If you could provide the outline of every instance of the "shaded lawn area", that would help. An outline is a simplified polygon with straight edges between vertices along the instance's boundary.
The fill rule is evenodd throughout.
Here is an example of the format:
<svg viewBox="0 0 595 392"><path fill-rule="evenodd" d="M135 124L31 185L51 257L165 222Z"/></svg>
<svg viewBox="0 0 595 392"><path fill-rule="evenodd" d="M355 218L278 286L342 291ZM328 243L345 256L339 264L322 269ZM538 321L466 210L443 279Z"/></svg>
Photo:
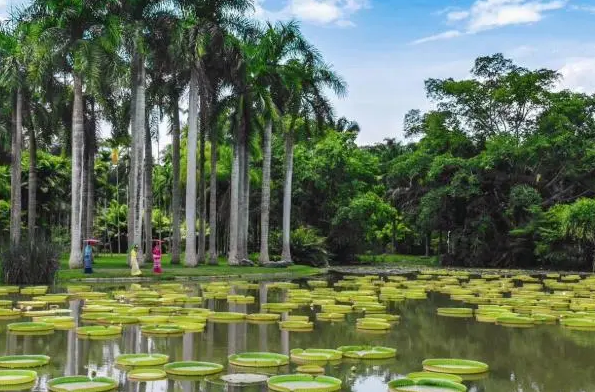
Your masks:
<svg viewBox="0 0 595 392"><path fill-rule="evenodd" d="M373 264L394 263L406 266L438 266L438 256L423 256L415 255L393 254L383 254L379 255L359 255L357 258L360 263Z"/></svg>
<svg viewBox="0 0 595 392"><path fill-rule="evenodd" d="M171 255L165 253L162 258L163 274L153 274L152 269L152 263L145 263L141 268L143 272L142 277L148 277L160 280L171 280L177 277L210 276L225 276L229 275L238 276L257 274L287 273L297 277L314 275L325 271L321 269L303 265L296 265L285 268L244 267L227 265L226 259L220 256L218 265L200 265L194 268L188 268L182 265L171 265ZM93 267L93 274L84 274L83 269L69 270L68 265L68 255L63 255L60 260L60 269L57 274L57 280L61 281L74 279L95 278L114 278L131 277L129 268L127 264L127 255L123 254L117 255L110 255L100 254L95 256Z"/></svg>

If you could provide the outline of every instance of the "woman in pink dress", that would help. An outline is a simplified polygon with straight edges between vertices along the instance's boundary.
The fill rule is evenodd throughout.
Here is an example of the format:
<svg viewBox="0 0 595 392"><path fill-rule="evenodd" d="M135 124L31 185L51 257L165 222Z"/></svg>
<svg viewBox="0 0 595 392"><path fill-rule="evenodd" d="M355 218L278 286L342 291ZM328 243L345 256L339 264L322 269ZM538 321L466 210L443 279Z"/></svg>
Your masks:
<svg viewBox="0 0 595 392"><path fill-rule="evenodd" d="M153 272L156 273L160 273L162 272L161 263L161 247L159 243L157 243L153 249L152 252L153 259L154 265Z"/></svg>

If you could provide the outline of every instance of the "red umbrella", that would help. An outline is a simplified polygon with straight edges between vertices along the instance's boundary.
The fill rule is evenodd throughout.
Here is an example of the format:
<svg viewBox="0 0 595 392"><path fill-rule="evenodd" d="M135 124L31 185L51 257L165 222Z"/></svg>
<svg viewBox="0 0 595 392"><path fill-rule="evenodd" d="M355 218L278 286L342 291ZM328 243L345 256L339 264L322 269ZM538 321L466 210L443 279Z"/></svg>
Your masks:
<svg viewBox="0 0 595 392"><path fill-rule="evenodd" d="M156 243L160 244L164 242L165 241L163 241L159 239L153 239L153 242Z"/></svg>
<svg viewBox="0 0 595 392"><path fill-rule="evenodd" d="M86 239L82 241L85 243L87 243L91 245L96 245L100 243L100 241L96 239Z"/></svg>

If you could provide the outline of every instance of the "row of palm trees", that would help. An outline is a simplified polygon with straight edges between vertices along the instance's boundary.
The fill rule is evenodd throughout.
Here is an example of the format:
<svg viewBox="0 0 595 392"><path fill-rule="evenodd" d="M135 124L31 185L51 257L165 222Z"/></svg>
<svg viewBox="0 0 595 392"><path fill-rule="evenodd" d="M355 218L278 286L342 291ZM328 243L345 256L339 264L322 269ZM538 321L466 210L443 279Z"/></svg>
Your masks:
<svg viewBox="0 0 595 392"><path fill-rule="evenodd" d="M323 61L322 55L302 36L297 22L260 24L249 18L253 3L249 0L87 0L35 0L32 5L20 12L4 25L0 37L0 87L9 99L2 103L8 128L12 131L11 214L10 238L13 244L19 243L21 222L20 165L23 131L27 131L32 158L37 144L35 131L49 139L60 136L70 148L72 166L70 230L71 235L70 268L79 268L82 262L81 245L83 237L91 234L93 218L93 166L99 118L109 121L112 128L112 139L129 142L128 243L141 245L144 229L147 250L151 247L152 176L151 123L155 112L167 117L171 126L173 181L172 187L173 225L172 263L179 263L181 257L180 114L187 92L188 120L185 212L187 227L184 264L194 266L201 262L217 263L216 237L211 235L206 245L206 220L208 215L210 232L215 234L217 222L217 145L226 140L233 144L233 153L229 210L229 265L236 265L248 258L250 141L258 135L263 150L260 231L260 262L269 262L268 248L271 175L271 142L274 131L283 136L285 143L285 171L283 199L283 260L291 261L290 242L291 195L294 146L296 139L332 120L332 107L325 94L329 89L340 96L346 92L345 82ZM206 184L205 146L208 139L210 146L210 184ZM35 204L28 214L29 237L35 237ZM28 181L35 181L34 162ZM138 251L139 263L145 258Z"/></svg>

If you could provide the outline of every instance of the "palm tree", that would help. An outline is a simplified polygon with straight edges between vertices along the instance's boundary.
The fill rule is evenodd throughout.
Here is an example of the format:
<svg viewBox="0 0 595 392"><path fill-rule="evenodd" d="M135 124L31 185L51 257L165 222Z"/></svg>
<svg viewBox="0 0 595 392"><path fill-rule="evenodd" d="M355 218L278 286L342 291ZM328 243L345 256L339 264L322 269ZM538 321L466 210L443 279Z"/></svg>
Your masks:
<svg viewBox="0 0 595 392"><path fill-rule="evenodd" d="M181 8L186 15L184 40L190 54L188 61L191 73L189 91L189 124L187 170L186 211L187 232L186 247L186 264L194 267L197 263L195 232L196 214L196 150L198 135L198 106L199 94L201 101L201 110L207 109L201 116L207 124L209 118L208 109L213 88L208 77L205 63L208 53L225 41L218 37L225 37L224 32L241 25L244 21L241 15L253 6L250 0L180 0ZM204 123L202 123L201 139L205 139ZM201 181L204 185L204 170L201 170ZM203 211L204 196L201 196L201 211ZM204 236L204 227L201 231L201 235ZM203 184L201 191L205 189Z"/></svg>
<svg viewBox="0 0 595 392"><path fill-rule="evenodd" d="M282 261L291 262L290 240L291 226L291 202L293 167L293 156L296 133L296 128L298 117L302 123L302 129L308 132L313 119L320 129L325 123L332 121L332 107L322 92L323 88L329 88L339 96L343 96L346 92L346 84L329 66L325 64L319 56L315 55L308 58L304 61L292 61L287 65L286 80L287 91L285 93L287 98L283 106L289 118L289 123L284 135L285 139L285 167L283 198L282 249Z"/></svg>
<svg viewBox="0 0 595 392"><path fill-rule="evenodd" d="M47 66L55 65L60 71L71 75L73 88L72 129L71 222L71 247L69 264L70 268L80 268L82 264L82 217L83 211L82 200L83 188L82 190L84 135L83 83L90 90L96 90L104 63L104 54L106 49L111 50L115 39L113 33L118 30L105 26L112 23L107 16L106 3L98 0L82 2L73 0L62 1L54 0L35 0L27 11L39 24L37 54L38 58L51 59Z"/></svg>
<svg viewBox="0 0 595 392"><path fill-rule="evenodd" d="M21 165L22 143L23 113L23 93L25 81L25 67L23 62L22 49L17 38L16 32L4 31L0 31L0 84L11 94L12 106L12 125L11 160L11 195L10 234L10 241L12 245L19 245L21 237Z"/></svg>

